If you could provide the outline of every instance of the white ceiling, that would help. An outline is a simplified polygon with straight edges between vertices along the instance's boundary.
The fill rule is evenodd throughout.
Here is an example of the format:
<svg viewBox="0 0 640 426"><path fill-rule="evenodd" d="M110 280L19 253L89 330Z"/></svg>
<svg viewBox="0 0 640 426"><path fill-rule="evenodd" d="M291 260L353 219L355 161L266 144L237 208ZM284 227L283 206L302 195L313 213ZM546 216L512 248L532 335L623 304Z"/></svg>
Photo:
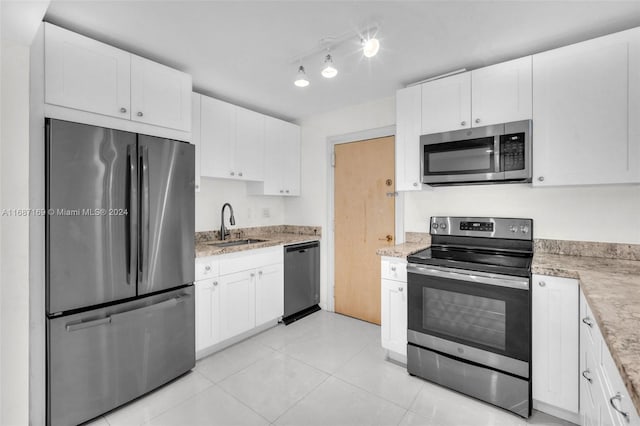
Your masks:
<svg viewBox="0 0 640 426"><path fill-rule="evenodd" d="M403 85L460 68L472 69L640 25L640 1L488 1L185 1L77 1L53 0L45 16L45 20L187 72L193 76L194 90L265 113L286 119L295 119L392 95ZM374 23L379 24L380 53L372 59L362 58L355 36L336 49L334 57L339 73L332 81L320 77L322 52L304 62L311 85L302 89L292 85L298 67L291 60L319 46L320 39L356 31Z"/></svg>

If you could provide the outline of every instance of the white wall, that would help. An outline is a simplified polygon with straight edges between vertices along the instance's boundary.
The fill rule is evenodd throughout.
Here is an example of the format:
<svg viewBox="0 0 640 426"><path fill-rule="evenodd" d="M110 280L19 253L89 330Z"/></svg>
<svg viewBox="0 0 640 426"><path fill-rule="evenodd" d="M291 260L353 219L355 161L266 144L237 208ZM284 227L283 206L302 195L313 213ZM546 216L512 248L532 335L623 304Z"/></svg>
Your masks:
<svg viewBox="0 0 640 426"><path fill-rule="evenodd" d="M640 185L619 185L576 187L534 188L530 185L519 184L515 185L492 185L449 187L439 187L405 195L405 231L428 232L428 221L431 216L480 216L525 217L534 219L534 238L631 243L640 244Z"/></svg>
<svg viewBox="0 0 640 426"><path fill-rule="evenodd" d="M196 232L203 231L219 230L220 226L221 208L227 201L233 206L236 225L229 228L277 225L285 224L284 207L283 197L248 195L245 182L219 179L201 178L200 192L196 194L195 200L196 210L195 228ZM225 226L229 227L229 213L225 211Z"/></svg>
<svg viewBox="0 0 640 426"><path fill-rule="evenodd" d="M0 308L0 425L28 424L29 400L29 248L29 218L25 216L4 216L0 217L0 253L1 289ZM2 209L27 209L29 205L29 46L4 40L1 47L1 97L0 172L0 205Z"/></svg>
<svg viewBox="0 0 640 426"><path fill-rule="evenodd" d="M285 200L285 223L295 225L321 225L323 236L331 232L328 220L328 190L327 186L328 178L327 171L329 155L327 138L365 130L388 126L395 124L395 97L390 97L363 104L349 107L328 113L316 115L300 120L301 130L301 197L289 198ZM321 244L321 305L325 310L327 306L327 278L326 274L328 262L326 237Z"/></svg>

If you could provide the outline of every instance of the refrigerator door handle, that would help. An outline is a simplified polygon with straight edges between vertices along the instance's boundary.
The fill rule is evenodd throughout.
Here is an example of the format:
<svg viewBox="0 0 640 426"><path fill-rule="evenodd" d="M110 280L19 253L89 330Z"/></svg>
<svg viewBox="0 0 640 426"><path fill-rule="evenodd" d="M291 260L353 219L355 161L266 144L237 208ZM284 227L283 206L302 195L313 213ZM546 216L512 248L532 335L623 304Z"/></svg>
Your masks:
<svg viewBox="0 0 640 426"><path fill-rule="evenodd" d="M68 332L72 332L93 327L94 327L111 323L111 317L105 317L107 318L96 319L98 320L87 321L75 322L66 324L66 329Z"/></svg>
<svg viewBox="0 0 640 426"><path fill-rule="evenodd" d="M136 269L137 254L135 249L136 247L137 225L137 208L136 204L137 196L137 183L136 162L135 153L132 151L135 149L135 145L129 145L127 148L127 152L129 167L129 195L127 202L128 225L127 230L128 235L126 236L127 242L127 251L128 255L127 266L127 284L132 285L132 278Z"/></svg>
<svg viewBox="0 0 640 426"><path fill-rule="evenodd" d="M139 271L140 277L138 282L142 283L146 282L148 271L149 241L150 234L149 229L150 220L149 217L150 212L149 207L150 200L149 187L149 172L148 149L145 145L140 147L141 152L140 156L141 160L140 181L141 194L140 219L140 248Z"/></svg>
<svg viewBox="0 0 640 426"><path fill-rule="evenodd" d="M112 315L113 320L116 321L122 316L127 316L133 314L139 314L152 312L158 310L162 310L168 308L174 307L180 303L183 302L191 297L190 295L182 295L158 303L149 305L131 310L117 313Z"/></svg>

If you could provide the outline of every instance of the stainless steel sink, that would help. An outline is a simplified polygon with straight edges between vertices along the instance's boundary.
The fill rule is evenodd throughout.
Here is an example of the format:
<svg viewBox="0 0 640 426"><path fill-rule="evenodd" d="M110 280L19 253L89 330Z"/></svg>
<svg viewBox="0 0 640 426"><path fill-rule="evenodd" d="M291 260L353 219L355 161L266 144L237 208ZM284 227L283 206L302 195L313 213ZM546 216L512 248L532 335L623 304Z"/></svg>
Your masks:
<svg viewBox="0 0 640 426"><path fill-rule="evenodd" d="M217 247L229 247L243 245L247 245L266 241L267 240L259 239L253 239L249 238L249 239L238 240L224 241L219 241L207 243L205 244Z"/></svg>

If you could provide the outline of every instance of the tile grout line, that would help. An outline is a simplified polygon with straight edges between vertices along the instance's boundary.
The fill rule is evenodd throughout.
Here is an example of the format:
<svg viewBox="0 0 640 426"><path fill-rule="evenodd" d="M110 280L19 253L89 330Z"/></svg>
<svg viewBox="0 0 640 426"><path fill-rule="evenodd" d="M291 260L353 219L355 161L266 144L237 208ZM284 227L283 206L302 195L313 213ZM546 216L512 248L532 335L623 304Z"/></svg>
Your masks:
<svg viewBox="0 0 640 426"><path fill-rule="evenodd" d="M312 388L300 398L297 400L288 408L282 413L272 422L269 424L273 425L281 418L292 409L296 406L304 399L329 379L333 375L329 374L328 374L321 370L318 370L328 375L322 381Z"/></svg>

